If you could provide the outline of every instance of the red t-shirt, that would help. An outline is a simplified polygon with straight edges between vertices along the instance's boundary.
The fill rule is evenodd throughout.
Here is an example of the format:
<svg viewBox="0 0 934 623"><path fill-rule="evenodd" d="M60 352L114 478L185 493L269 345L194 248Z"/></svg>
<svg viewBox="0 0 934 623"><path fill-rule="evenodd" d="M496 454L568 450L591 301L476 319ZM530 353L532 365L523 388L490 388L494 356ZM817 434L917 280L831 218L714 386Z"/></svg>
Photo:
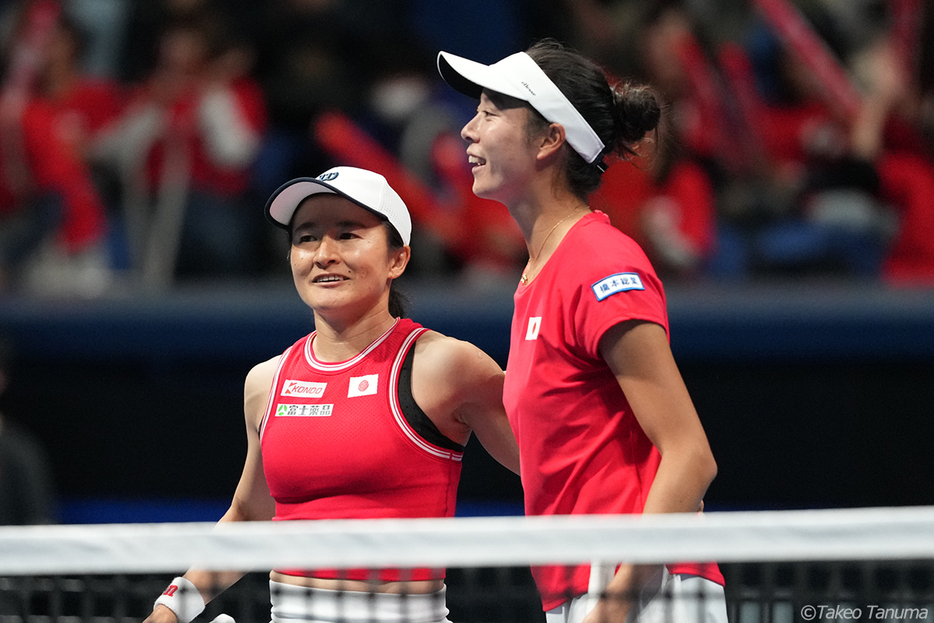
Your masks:
<svg viewBox="0 0 934 623"><path fill-rule="evenodd" d="M598 212L586 216L574 225L537 277L527 286L520 285L516 293L504 394L505 407L520 448L522 481L527 515L614 514L641 513L661 457L638 423L615 377L598 352L599 339L609 328L632 318L656 323L669 330L664 291L647 257L633 240L612 226L605 214ZM589 567L546 566L532 569L546 611L558 606L570 598L588 591ZM723 579L716 565L670 565L670 572L698 575L722 584Z"/></svg>
<svg viewBox="0 0 934 623"><path fill-rule="evenodd" d="M406 420L399 402L399 378L405 356L425 329L410 320L400 318L393 327L353 359L340 363L324 363L315 358L312 347L315 332L298 341L282 355L260 432L265 477L276 507L275 520L449 517L455 514L456 495L462 464L462 453L435 445L424 439ZM419 580L443 577L443 570L418 569L409 571L381 570L377 577L384 581ZM330 578L371 579L371 571L357 569L345 573L334 570L287 571L283 573Z"/></svg>
<svg viewBox="0 0 934 623"><path fill-rule="evenodd" d="M147 166L148 181L151 188L158 188L165 171L167 155L183 145L189 162L190 185L196 189L226 197L236 197L248 190L253 170L253 160L236 164L225 163L213 151L207 136L209 130L201 119L199 110L206 94L198 84L188 84L166 108L168 125L149 147ZM227 120L229 131L253 135L258 141L267 128L267 112L262 90L254 80L242 78L225 87L233 105L232 116ZM148 106L153 97L152 84L143 84L134 94L128 109L132 115L141 107Z"/></svg>
<svg viewBox="0 0 934 623"><path fill-rule="evenodd" d="M46 97L55 115L56 131L62 141L67 144L92 140L103 129L118 118L124 108L126 95L122 86L113 81L91 78L82 78L71 88L54 98Z"/></svg>

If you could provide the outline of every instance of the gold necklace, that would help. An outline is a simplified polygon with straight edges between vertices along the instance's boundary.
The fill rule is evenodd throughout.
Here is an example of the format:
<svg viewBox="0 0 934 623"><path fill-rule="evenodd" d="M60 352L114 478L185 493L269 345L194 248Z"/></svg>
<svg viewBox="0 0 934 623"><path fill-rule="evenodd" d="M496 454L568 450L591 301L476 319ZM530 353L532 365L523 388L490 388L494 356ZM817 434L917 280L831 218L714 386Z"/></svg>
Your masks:
<svg viewBox="0 0 934 623"><path fill-rule="evenodd" d="M536 258L540 256L548 239L549 239L552 233L556 230L558 226L577 212L579 208L575 208L572 212L561 219L553 226L546 236L541 245L538 254L536 254ZM523 285L527 285L529 281L527 273L531 264L532 258L530 254L530 258L527 264L526 269L521 276L520 281Z"/></svg>

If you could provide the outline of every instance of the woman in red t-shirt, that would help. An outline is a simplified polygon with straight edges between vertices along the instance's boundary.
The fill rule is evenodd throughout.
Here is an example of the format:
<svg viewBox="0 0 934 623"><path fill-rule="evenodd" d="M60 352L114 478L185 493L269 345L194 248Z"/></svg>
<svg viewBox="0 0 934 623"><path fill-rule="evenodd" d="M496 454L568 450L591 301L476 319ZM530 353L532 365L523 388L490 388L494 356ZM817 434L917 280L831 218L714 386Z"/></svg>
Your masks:
<svg viewBox="0 0 934 623"><path fill-rule="evenodd" d="M659 123L661 109L650 89L629 84L611 88L603 72L588 60L555 42L545 41L488 66L443 52L437 61L443 78L455 89L480 99L477 114L462 130L474 178L473 193L504 204L524 235L530 257L517 288L503 402L520 447L526 513L532 515L696 512L717 470L707 438L670 351L663 288L640 246L611 225L605 214L592 211L587 199L600 185L608 153L634 157L636 144ZM625 621L628 614L644 620L665 620L669 605L659 592L704 593L708 621L727 621L721 576L715 564L621 566L604 573L600 568L533 567L548 623Z"/></svg>

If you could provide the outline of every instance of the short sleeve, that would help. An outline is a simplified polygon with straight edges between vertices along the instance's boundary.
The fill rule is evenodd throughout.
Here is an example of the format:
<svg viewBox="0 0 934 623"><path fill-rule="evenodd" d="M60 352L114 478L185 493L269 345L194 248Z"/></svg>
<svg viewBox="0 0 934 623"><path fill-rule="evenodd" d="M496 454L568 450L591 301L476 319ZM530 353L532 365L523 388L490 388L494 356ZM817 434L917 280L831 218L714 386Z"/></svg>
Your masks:
<svg viewBox="0 0 934 623"><path fill-rule="evenodd" d="M585 271L586 279L580 282L576 296L573 326L578 333L575 342L583 346L588 357L599 357L599 341L607 330L623 321L634 320L643 320L660 324L668 333L668 323L665 297L662 285L643 252L634 241L623 235L623 245L606 245Z"/></svg>

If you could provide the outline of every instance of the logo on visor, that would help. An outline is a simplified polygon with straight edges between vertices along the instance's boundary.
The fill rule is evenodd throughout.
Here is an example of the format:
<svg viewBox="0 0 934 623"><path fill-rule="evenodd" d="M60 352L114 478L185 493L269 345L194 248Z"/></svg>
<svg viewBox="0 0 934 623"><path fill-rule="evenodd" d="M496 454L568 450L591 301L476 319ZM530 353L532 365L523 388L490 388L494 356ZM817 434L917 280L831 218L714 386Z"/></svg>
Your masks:
<svg viewBox="0 0 934 623"><path fill-rule="evenodd" d="M331 181L337 178L340 172L331 172L329 173L325 173L318 176L317 179L324 182Z"/></svg>
<svg viewBox="0 0 934 623"><path fill-rule="evenodd" d="M521 81L520 82L533 96L537 95L527 82Z"/></svg>

